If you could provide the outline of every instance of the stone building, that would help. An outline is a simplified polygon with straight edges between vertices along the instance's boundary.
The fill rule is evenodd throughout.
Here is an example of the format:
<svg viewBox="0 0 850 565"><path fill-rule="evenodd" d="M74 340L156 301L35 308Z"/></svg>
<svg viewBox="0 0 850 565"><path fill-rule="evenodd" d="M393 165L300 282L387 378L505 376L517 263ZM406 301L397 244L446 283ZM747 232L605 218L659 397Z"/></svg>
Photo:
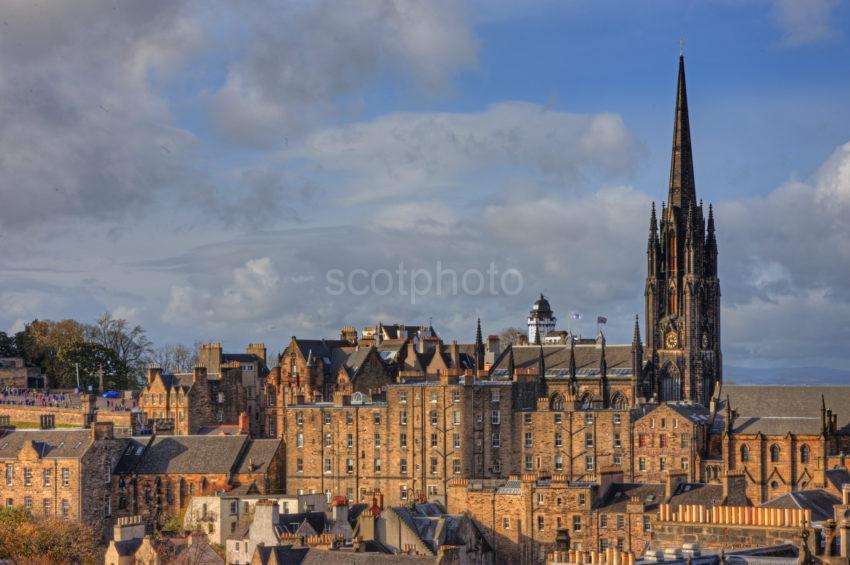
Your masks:
<svg viewBox="0 0 850 565"><path fill-rule="evenodd" d="M162 523L173 517L182 515L193 496L203 496L237 490L245 494L257 493L262 494L283 492L282 445L280 439L252 439L246 435L192 435L188 436L155 436L131 438L120 458L111 482L112 504L118 516L140 515L146 523Z"/></svg>
<svg viewBox="0 0 850 565"><path fill-rule="evenodd" d="M45 384L45 378L41 373L40 368L27 366L24 359L19 357L5 357L0 359L0 389L7 388L16 388L20 389L35 388L44 388Z"/></svg>
<svg viewBox="0 0 850 565"><path fill-rule="evenodd" d="M89 429L0 430L0 465L3 475L0 485L0 499L5 507L21 506L35 513L81 520L97 532L105 534L112 514L110 488L113 472L127 444L127 440L114 437L112 423L96 423Z"/></svg>
<svg viewBox="0 0 850 565"><path fill-rule="evenodd" d="M633 438L634 436L635 480L642 482L661 482L670 471L685 473L689 482L703 479L700 469L703 455L707 447L711 423L711 415L708 409L700 405L679 403L641 405L634 423ZM716 478L720 477L719 471Z"/></svg>
<svg viewBox="0 0 850 565"><path fill-rule="evenodd" d="M148 366L146 382L139 396L139 407L152 431L161 434L189 435L197 433L202 427L239 423L239 414L248 412L246 390L242 382L242 371L240 362L232 361L218 367L218 373L209 373L206 367L196 366L190 374L165 374L158 365Z"/></svg>

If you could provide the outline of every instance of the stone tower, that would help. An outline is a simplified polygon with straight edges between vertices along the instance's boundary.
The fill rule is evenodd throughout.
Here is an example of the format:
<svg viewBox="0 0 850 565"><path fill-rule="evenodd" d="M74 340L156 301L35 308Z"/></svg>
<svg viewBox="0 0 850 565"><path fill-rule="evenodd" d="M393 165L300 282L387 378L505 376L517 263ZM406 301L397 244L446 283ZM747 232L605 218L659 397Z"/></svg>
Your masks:
<svg viewBox="0 0 850 565"><path fill-rule="evenodd" d="M660 224L657 220L655 204L652 204L647 253L647 275L645 291L646 362L642 378L643 395L663 401L688 400L707 405L716 385L721 382L722 361L720 347L720 292L717 271L717 245L715 240L713 211L709 204L707 222L703 206L696 196L683 57L680 53L668 199L666 205L662 203Z"/></svg>
<svg viewBox="0 0 850 565"><path fill-rule="evenodd" d="M528 318L528 344L543 344L545 336L550 332L555 330L557 320L552 311L548 301L542 293L539 299L534 302Z"/></svg>

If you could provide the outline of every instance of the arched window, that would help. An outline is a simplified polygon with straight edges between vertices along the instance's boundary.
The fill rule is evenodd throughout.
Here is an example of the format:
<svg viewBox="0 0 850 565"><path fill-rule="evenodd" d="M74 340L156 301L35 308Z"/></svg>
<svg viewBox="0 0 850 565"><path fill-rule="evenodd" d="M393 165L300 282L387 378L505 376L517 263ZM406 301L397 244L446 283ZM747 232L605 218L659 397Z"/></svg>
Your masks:
<svg viewBox="0 0 850 565"><path fill-rule="evenodd" d="M808 464L810 459L810 448L806 445L802 445L800 449L800 462L803 464Z"/></svg>
<svg viewBox="0 0 850 565"><path fill-rule="evenodd" d="M742 445L740 449L740 461L744 463L748 462L749 460L749 447L746 445Z"/></svg>
<svg viewBox="0 0 850 565"><path fill-rule="evenodd" d="M780 449L778 445L775 444L770 447L770 458L772 463L778 463L780 459Z"/></svg>
<svg viewBox="0 0 850 565"><path fill-rule="evenodd" d="M614 397L611 404L611 408L618 410L623 410L627 408L627 404L626 399L621 393L617 393Z"/></svg>
<svg viewBox="0 0 850 565"><path fill-rule="evenodd" d="M564 397L560 394L556 394L551 397L550 404L550 410L555 411L564 411L565 405Z"/></svg>
<svg viewBox="0 0 850 565"><path fill-rule="evenodd" d="M581 410L588 410L592 408L593 399L593 395L589 392L585 392L581 398Z"/></svg>

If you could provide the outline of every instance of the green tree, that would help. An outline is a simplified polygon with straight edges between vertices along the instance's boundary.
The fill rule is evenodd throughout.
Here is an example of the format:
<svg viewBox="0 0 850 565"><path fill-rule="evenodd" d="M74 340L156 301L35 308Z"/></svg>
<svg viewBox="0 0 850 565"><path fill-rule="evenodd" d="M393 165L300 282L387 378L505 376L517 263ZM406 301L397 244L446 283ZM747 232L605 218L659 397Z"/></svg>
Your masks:
<svg viewBox="0 0 850 565"><path fill-rule="evenodd" d="M20 354L17 341L15 336L10 336L4 332L0 332L0 357L18 357Z"/></svg>
<svg viewBox="0 0 850 565"><path fill-rule="evenodd" d="M79 365L80 385L84 390L91 386L94 391L98 391L100 372L103 372L104 388L108 390L125 390L134 386L136 382L131 369L119 359L118 355L113 350L99 344L83 342L69 345L60 349L52 362L52 369L57 387L64 388L74 388L76 384L76 370Z"/></svg>

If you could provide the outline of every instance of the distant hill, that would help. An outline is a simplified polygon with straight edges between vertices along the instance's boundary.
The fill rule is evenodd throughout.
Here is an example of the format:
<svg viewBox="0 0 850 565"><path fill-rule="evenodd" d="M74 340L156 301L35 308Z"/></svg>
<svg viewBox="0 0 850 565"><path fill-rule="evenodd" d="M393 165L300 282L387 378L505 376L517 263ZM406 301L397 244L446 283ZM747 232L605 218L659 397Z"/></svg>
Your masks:
<svg viewBox="0 0 850 565"><path fill-rule="evenodd" d="M766 368L724 367L723 381L727 384L764 384L787 385L850 385L850 370L818 367Z"/></svg>

